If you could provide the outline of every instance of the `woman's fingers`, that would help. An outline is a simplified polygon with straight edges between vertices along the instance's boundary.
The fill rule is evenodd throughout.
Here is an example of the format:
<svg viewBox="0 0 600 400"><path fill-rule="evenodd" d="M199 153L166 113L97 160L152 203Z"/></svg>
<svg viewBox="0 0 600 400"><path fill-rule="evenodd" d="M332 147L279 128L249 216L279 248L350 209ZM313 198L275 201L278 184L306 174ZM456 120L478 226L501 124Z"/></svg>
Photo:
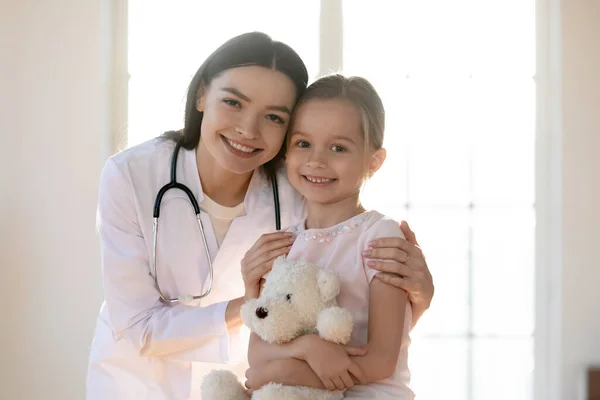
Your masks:
<svg viewBox="0 0 600 400"><path fill-rule="evenodd" d="M418 293L419 289L415 283L409 280L402 278L397 275L393 274L385 273L382 272L375 275L375 278L379 279L385 283L390 285L404 290L409 293Z"/></svg>
<svg viewBox="0 0 600 400"><path fill-rule="evenodd" d="M399 263L404 263L408 261L411 257L407 251L403 250L393 247L388 247L384 248L374 248L367 250L362 254L370 259L380 259L398 262Z"/></svg>
<svg viewBox="0 0 600 400"><path fill-rule="evenodd" d="M268 252L288 246L292 244L294 240L293 236L290 234L277 233L275 237L274 234L270 234L269 239L264 241L262 236L253 247L246 253L245 257L248 263L253 263L255 260L266 252Z"/></svg>
<svg viewBox="0 0 600 400"><path fill-rule="evenodd" d="M418 242L416 238L416 235L412 230L407 222L403 220L400 225L401 230L404 235L405 236L407 241L412 244L418 246Z"/></svg>
<svg viewBox="0 0 600 400"><path fill-rule="evenodd" d="M379 238L374 240L369 243L369 248L370 246L372 252L385 248L390 249L395 249L399 251L401 250L406 253L411 257L423 257L423 254L421 250L418 246L412 244L406 240L401 238L393 237L389 237L385 238Z"/></svg>
<svg viewBox="0 0 600 400"><path fill-rule="evenodd" d="M273 262L276 258L280 256L288 253L291 247L289 244L285 247L279 248L263 253L253 261L249 263L249 270L259 267L262 267L265 263L270 267Z"/></svg>
<svg viewBox="0 0 600 400"><path fill-rule="evenodd" d="M409 277L413 276L414 272L408 265L400 263L395 262L377 261L368 261L367 264L370 268L380 271L398 275L404 277Z"/></svg>

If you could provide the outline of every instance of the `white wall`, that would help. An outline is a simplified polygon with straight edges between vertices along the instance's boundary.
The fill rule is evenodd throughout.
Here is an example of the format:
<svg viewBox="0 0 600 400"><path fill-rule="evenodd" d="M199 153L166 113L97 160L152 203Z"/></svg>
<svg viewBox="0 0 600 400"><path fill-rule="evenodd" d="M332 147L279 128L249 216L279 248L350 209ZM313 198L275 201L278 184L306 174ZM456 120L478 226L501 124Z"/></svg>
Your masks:
<svg viewBox="0 0 600 400"><path fill-rule="evenodd" d="M3 310L0 347L0 399L82 399L88 353L94 322L101 300L99 254L95 228L98 176L109 149L110 43L110 2L98 0L20 0L3 2L0 9L2 84L2 117L0 121L3 184L0 205L1 236L0 240L2 305Z"/></svg>
<svg viewBox="0 0 600 400"><path fill-rule="evenodd" d="M563 181L563 233L562 338L562 365L563 399L574 399L580 388L585 369L590 362L600 365L600 162L600 0L563 0L561 5L562 27L562 83Z"/></svg>
<svg viewBox="0 0 600 400"><path fill-rule="evenodd" d="M0 184L0 287L4 312L0 334L0 399L83 399L88 350L96 314L101 301L101 291L98 247L95 229L95 213L98 177L104 160L110 153L111 39L112 2L99 0L7 0L2 3L0 15ZM562 178L560 209L563 213L561 282L557 284L560 294L557 310L560 352L557 378L562 382L561 399L576 399L585 366L592 362L600 363L600 300L597 293L600 280L600 259L596 250L600 245L600 24L600 2L593 0L563 0L561 6L560 102L562 142L560 174Z"/></svg>

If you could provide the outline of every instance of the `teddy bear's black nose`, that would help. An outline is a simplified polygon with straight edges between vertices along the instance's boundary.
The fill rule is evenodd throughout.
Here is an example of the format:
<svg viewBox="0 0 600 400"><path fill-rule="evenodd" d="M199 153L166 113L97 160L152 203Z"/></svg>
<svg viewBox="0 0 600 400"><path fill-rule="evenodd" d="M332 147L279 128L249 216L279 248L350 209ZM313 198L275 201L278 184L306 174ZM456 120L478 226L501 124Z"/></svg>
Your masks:
<svg viewBox="0 0 600 400"><path fill-rule="evenodd" d="M256 316L261 319L263 319L267 317L268 315L268 310L262 307L260 307L256 309Z"/></svg>

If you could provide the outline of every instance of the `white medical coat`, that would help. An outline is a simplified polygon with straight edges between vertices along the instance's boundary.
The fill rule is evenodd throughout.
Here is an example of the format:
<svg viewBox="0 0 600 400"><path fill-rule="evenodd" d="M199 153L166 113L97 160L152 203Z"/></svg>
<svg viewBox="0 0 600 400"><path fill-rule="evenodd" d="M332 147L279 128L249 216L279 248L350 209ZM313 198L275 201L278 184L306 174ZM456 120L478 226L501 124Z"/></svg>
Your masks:
<svg viewBox="0 0 600 400"><path fill-rule="evenodd" d="M246 364L247 336L227 330L225 316L228 301L244 295L240 264L245 253L263 233L275 231L274 201L270 182L259 172L254 173L244 202L245 214L233 220L230 228L219 249L208 215L201 216L213 262L214 280L210 295L191 304L166 305L161 303L149 270L153 237L153 206L158 190L170 180L170 166L174 143L160 139L154 139L112 156L107 162L101 176L98 213L98 228L100 237L105 300L98 318L90 356L87 385L87 400L144 400L189 399L193 376L201 377L213 368L232 369L242 375ZM208 263L191 203L182 191L171 189L165 195L161 203L157 252L157 267L160 285L164 294L173 297L203 292L207 285ZM295 224L303 217L304 207L302 198L290 185L282 170L278 175L282 228ZM177 180L189 187L200 203L204 197L198 174L195 151L181 148L177 165Z"/></svg>

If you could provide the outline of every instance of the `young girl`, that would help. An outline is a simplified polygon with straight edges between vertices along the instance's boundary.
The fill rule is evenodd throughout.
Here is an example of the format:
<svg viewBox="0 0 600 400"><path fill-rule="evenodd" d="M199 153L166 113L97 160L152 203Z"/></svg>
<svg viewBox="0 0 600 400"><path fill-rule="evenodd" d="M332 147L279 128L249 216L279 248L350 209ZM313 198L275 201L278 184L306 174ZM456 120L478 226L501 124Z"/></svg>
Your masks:
<svg viewBox="0 0 600 400"><path fill-rule="evenodd" d="M307 218L299 224L289 229L296 237L287 257L310 262L336 271L341 278L341 290L338 299L340 306L350 309L354 317L355 325L349 348L324 341L315 335L303 336L285 345L269 345L253 334L250 343L249 354L248 387L257 388L270 381L293 385L303 385L333 389L348 388L345 398L394 399L414 399L409 386L410 375L407 364L411 310L404 290L383 283L377 270L371 268L372 261L367 261L371 241L383 237L403 237L399 225L376 211L366 211L360 203L359 192L364 182L380 168L386 157L386 151L382 147L385 115L382 102L372 85L362 78L333 75L320 79L311 85L299 101L289 131L286 160L289 182L306 198Z"/></svg>

